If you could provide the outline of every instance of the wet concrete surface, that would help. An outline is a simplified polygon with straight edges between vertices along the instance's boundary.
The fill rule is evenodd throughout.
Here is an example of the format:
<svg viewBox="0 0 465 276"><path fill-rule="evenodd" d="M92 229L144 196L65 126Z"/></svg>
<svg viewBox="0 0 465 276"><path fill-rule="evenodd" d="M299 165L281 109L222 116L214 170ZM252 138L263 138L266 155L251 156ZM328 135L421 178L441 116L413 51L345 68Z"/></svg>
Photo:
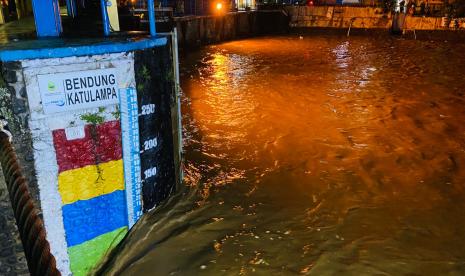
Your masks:
<svg viewBox="0 0 465 276"><path fill-rule="evenodd" d="M18 230L9 198L9 196L3 174L0 168L0 275L7 275L11 276L18 275L29 275L27 264L24 253Z"/></svg>
<svg viewBox="0 0 465 276"><path fill-rule="evenodd" d="M31 38L35 38L35 25L33 17L28 17L23 19L6 23L7 24L0 25L0 44L7 43L19 39Z"/></svg>

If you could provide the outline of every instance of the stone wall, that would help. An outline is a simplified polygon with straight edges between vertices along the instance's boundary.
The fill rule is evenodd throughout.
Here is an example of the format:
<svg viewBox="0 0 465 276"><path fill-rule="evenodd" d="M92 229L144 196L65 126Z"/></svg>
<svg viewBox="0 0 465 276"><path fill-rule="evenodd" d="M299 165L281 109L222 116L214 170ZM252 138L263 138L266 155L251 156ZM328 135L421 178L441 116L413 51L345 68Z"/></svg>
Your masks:
<svg viewBox="0 0 465 276"><path fill-rule="evenodd" d="M290 26L296 28L350 28L375 29L391 29L393 17L392 13L383 13L382 8L366 7L334 6L290 6L285 8L291 17ZM445 18L435 17L406 16L404 21L399 24L403 29L432 31L435 30L465 30L465 19L460 18L458 19L448 20Z"/></svg>
<svg viewBox="0 0 465 276"><path fill-rule="evenodd" d="M417 17L407 16L405 20L404 27L405 29L426 30L450 30L458 29L465 30L465 19L461 18L458 19L448 20L446 18L438 17Z"/></svg>
<svg viewBox="0 0 465 276"><path fill-rule="evenodd" d="M40 208L39 191L36 183L33 152L32 139L31 133L28 127L30 116L27 95L22 68L20 62L7 62L0 65L1 71L0 100L0 116L4 117L9 124L10 130L13 135L13 143L19 160L22 165L24 175L28 181L30 191L36 205Z"/></svg>
<svg viewBox="0 0 465 276"><path fill-rule="evenodd" d="M191 16L175 18L175 25L178 31L178 41L181 48L188 48L242 38L261 35L285 33L292 29L340 29L347 30L349 27L353 29L372 29L380 31L390 31L393 23L393 13L383 13L382 8L368 7L338 6L288 6L281 10L268 10L230 13L220 16ZM454 21L449 21L442 18L410 16L406 16L405 21L399 22L403 29L419 31L419 36L430 38L430 34L420 34L421 31L455 30L455 26L465 30L465 19L458 19L456 25ZM450 36L458 36L451 33L446 35L448 40ZM441 38L444 36L435 35Z"/></svg>
<svg viewBox="0 0 465 276"><path fill-rule="evenodd" d="M391 14L383 14L381 8L363 7L335 6L314 6L310 7L304 6L290 6L286 8L291 17L290 26L300 28L304 27L335 28L349 28L350 25L353 28L367 28L388 29L391 27L392 19Z"/></svg>

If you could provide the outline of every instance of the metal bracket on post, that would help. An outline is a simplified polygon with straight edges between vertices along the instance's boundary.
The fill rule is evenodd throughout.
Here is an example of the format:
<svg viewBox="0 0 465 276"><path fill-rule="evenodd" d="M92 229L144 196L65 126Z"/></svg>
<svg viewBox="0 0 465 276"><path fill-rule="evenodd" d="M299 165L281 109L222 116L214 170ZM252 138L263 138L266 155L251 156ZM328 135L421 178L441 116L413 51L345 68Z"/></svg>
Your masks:
<svg viewBox="0 0 465 276"><path fill-rule="evenodd" d="M152 37L156 36L156 28L155 13L154 4L154 0L148 0L148 10L149 20L150 30L150 34Z"/></svg>

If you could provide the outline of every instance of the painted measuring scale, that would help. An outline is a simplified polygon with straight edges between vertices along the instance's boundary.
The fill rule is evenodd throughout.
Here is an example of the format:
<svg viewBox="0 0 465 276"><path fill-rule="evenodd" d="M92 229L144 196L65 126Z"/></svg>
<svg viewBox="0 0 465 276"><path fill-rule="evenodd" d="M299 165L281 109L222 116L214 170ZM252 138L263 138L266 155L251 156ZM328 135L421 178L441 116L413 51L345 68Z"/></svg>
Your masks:
<svg viewBox="0 0 465 276"><path fill-rule="evenodd" d="M126 89L120 89L120 107L122 131L123 162L124 166L124 174L126 186L126 195L128 210L128 224L130 228L135 224L142 214L141 185L140 146L139 137L138 108L136 88L128 88Z"/></svg>

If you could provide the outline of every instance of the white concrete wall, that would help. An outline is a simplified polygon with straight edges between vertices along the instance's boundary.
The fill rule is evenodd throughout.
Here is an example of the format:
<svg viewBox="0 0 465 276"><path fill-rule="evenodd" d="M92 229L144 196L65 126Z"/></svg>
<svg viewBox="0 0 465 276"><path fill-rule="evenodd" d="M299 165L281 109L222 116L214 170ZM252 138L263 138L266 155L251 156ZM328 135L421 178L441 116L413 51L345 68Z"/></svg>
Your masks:
<svg viewBox="0 0 465 276"><path fill-rule="evenodd" d="M58 169L52 135L52 130L65 128L71 126L83 126L87 123L80 119L81 114L98 112L98 108L79 110L70 112L46 115L42 107L37 75L69 72L107 68L116 68L119 88L135 87L134 59L132 54L120 53L94 56L31 60L25 60L21 62L27 94L30 113L29 125L32 134L37 182L45 226L52 253L56 259L58 269L65 275L71 275L67 246L61 209L62 205L61 197L58 191ZM112 112L116 111L116 105L109 105L102 114L108 120L114 120Z"/></svg>

